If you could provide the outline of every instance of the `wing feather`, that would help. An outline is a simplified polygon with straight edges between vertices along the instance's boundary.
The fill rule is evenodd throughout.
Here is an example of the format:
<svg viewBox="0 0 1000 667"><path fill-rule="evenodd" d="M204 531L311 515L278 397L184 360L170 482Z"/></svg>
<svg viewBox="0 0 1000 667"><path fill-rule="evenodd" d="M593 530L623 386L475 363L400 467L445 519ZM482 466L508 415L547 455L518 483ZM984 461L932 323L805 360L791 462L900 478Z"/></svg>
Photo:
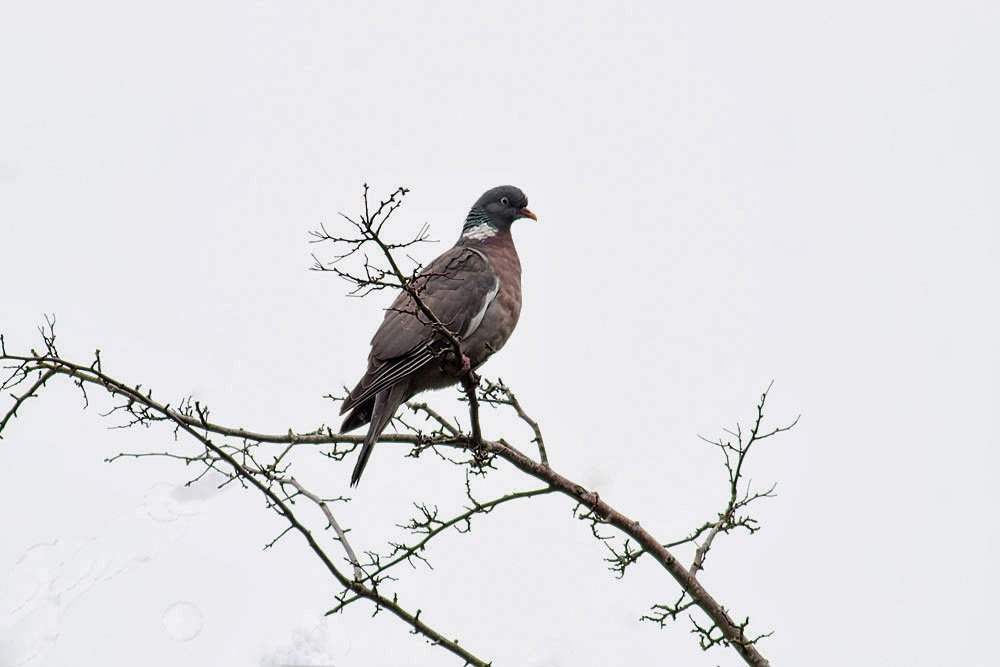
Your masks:
<svg viewBox="0 0 1000 667"><path fill-rule="evenodd" d="M375 369L376 375L370 378L368 373L352 392L342 407L341 414L396 383L433 360L437 356L427 348L409 357L402 357L381 365Z"/></svg>
<svg viewBox="0 0 1000 667"><path fill-rule="evenodd" d="M467 336L479 326L489 305L499 292L499 281L485 255L472 248L457 246L438 257L415 278L414 285L422 301L444 326L461 337ZM423 367L440 353L442 339L419 310L409 293L403 292L393 302L372 339L368 371L341 407L343 413Z"/></svg>

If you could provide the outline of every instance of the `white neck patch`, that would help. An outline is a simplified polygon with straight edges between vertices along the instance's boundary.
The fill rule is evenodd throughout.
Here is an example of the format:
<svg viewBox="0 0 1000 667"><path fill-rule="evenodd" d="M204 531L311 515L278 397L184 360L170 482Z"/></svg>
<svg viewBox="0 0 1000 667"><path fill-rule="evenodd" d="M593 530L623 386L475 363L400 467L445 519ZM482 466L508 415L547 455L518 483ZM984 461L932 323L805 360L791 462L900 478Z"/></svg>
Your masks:
<svg viewBox="0 0 1000 667"><path fill-rule="evenodd" d="M468 229L462 233L462 238L468 240L483 240L491 237L497 235L497 229L487 223L482 223Z"/></svg>

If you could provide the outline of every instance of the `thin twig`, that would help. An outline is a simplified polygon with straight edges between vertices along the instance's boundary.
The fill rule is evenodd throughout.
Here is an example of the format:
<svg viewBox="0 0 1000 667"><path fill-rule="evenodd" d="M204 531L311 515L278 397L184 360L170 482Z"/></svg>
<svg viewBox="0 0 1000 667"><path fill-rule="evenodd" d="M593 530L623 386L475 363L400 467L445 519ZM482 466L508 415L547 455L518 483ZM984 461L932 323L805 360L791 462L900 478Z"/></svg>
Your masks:
<svg viewBox="0 0 1000 667"><path fill-rule="evenodd" d="M301 485L295 477L286 478L276 477L277 482L291 484L298 492L318 505L327 519L329 526L333 528L348 557L354 569L354 580L359 583L364 577L364 573L349 541L344 531L336 520L327 502Z"/></svg>
<svg viewBox="0 0 1000 667"><path fill-rule="evenodd" d="M539 424L526 413L513 391L501 380L493 382L487 380L483 393L483 402L490 404L507 405L513 408L520 419L530 427L535 435L532 441L537 444L542 465L549 467L548 456Z"/></svg>
<svg viewBox="0 0 1000 667"><path fill-rule="evenodd" d="M439 413L432 408L425 402L408 402L407 405L413 412L422 412L439 424L443 429L452 435L459 436L461 432L460 429L453 424Z"/></svg>
<svg viewBox="0 0 1000 667"><path fill-rule="evenodd" d="M728 431L735 439L735 444L721 440L711 441L703 437L702 439L719 448L724 454L724 465L729 475L729 495L725 508L719 513L717 521L711 523L706 538L697 548L689 571L693 576L703 569L709 551L718 535L742 527L752 533L758 530L754 521L749 515L736 520L736 512L757 499L773 496L774 486L762 492L751 493L748 484L745 493L741 496L739 488L743 473L743 467L751 446L758 441L793 428L798 422L798 416L789 426L777 427L764 435L760 431L764 415L764 408L768 394L773 384L773 380L762 393L759 401L756 406L756 416L745 443L741 427L737 424L735 431ZM735 455L735 466L732 459Z"/></svg>
<svg viewBox="0 0 1000 667"><path fill-rule="evenodd" d="M550 487L544 487L528 491L514 492L484 503L476 503L466 511L446 521L440 522L435 522L435 526L424 531L425 537L415 544L398 549L399 554L372 573L371 578L376 576L401 562L409 560L425 548L432 538L452 527L468 521L475 515L488 513L500 505L516 500L534 497L551 493L556 490Z"/></svg>
<svg viewBox="0 0 1000 667"><path fill-rule="evenodd" d="M27 391L16 397L14 404L6 413L0 423L0 433L1 435L9 420L17 416L17 411L24 402L30 398L35 396L36 392L55 374L55 371L49 370L41 374L38 380L29 387Z"/></svg>

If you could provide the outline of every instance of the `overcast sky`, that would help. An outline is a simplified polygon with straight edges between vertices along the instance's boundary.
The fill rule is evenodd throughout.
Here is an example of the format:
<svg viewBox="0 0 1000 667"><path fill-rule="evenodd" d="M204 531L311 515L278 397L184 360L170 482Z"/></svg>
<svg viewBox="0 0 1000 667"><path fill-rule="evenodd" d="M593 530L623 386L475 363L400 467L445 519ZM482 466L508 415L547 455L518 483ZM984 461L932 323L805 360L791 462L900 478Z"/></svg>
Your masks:
<svg viewBox="0 0 1000 667"><path fill-rule="evenodd" d="M192 393L223 423L279 432L336 423L336 407L321 397L357 380L387 296L351 300L333 276L312 272L307 231L357 209L363 181L380 193L412 188L398 221L403 232L426 223L439 244L419 249L425 262L454 242L469 206L487 188L508 182L524 189L539 220L514 224L524 270L524 305L519 329L483 371L505 379L544 428L552 463L666 540L678 538L722 508L727 492L717 453L697 439L751 418L759 391L775 380L767 418L774 426L803 415L795 431L761 445L748 461L754 481L777 484L778 497L759 505L760 533L719 540L701 580L735 615L774 635L760 646L775 665L987 665L995 660L998 541L998 235L1000 164L1000 6L986 2L756 2L592 4L330 7L325 3L130 3L98 2L9 5L0 24L0 326L12 351L35 347L43 313L56 313L62 354L83 362L100 347L106 370L171 402ZM362 606L325 620L335 588L297 537L261 550L283 527L254 493L207 484L183 489L192 471L166 461L102 463L117 451L175 447L169 430L114 431L97 396L87 412L72 387L57 384L23 410L0 444L4 538L0 541L0 665L450 665L457 661ZM426 554L435 568L401 571L400 597L443 632L498 665L605 665L655 659L678 665L740 665L732 651L703 655L684 623L662 630L636 620L652 604L677 598L673 580L647 563L618 581L603 568L604 551L560 497L497 510L467 535L446 535ZM337 508L358 549L378 548L408 518L413 500L455 508L463 485L460 469L382 445L349 505ZM302 454L292 472L328 496L347 494L350 467ZM494 420L486 436L528 439L523 431ZM459 415L456 391L431 396L440 410ZM519 489L526 483L505 468L491 485Z"/></svg>

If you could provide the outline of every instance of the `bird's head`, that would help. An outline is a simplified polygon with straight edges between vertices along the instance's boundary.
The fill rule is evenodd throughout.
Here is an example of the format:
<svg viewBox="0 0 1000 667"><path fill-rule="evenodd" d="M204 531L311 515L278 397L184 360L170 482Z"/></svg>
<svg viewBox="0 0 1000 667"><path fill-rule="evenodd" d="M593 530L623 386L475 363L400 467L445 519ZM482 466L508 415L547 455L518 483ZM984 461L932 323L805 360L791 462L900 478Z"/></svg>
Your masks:
<svg viewBox="0 0 1000 667"><path fill-rule="evenodd" d="M476 202L470 211L463 229L463 236L480 234L491 231L492 233L509 229L514 220L521 218L529 218L537 220L536 216L527 207L528 201L526 195L517 187L506 185L493 188L485 192Z"/></svg>

